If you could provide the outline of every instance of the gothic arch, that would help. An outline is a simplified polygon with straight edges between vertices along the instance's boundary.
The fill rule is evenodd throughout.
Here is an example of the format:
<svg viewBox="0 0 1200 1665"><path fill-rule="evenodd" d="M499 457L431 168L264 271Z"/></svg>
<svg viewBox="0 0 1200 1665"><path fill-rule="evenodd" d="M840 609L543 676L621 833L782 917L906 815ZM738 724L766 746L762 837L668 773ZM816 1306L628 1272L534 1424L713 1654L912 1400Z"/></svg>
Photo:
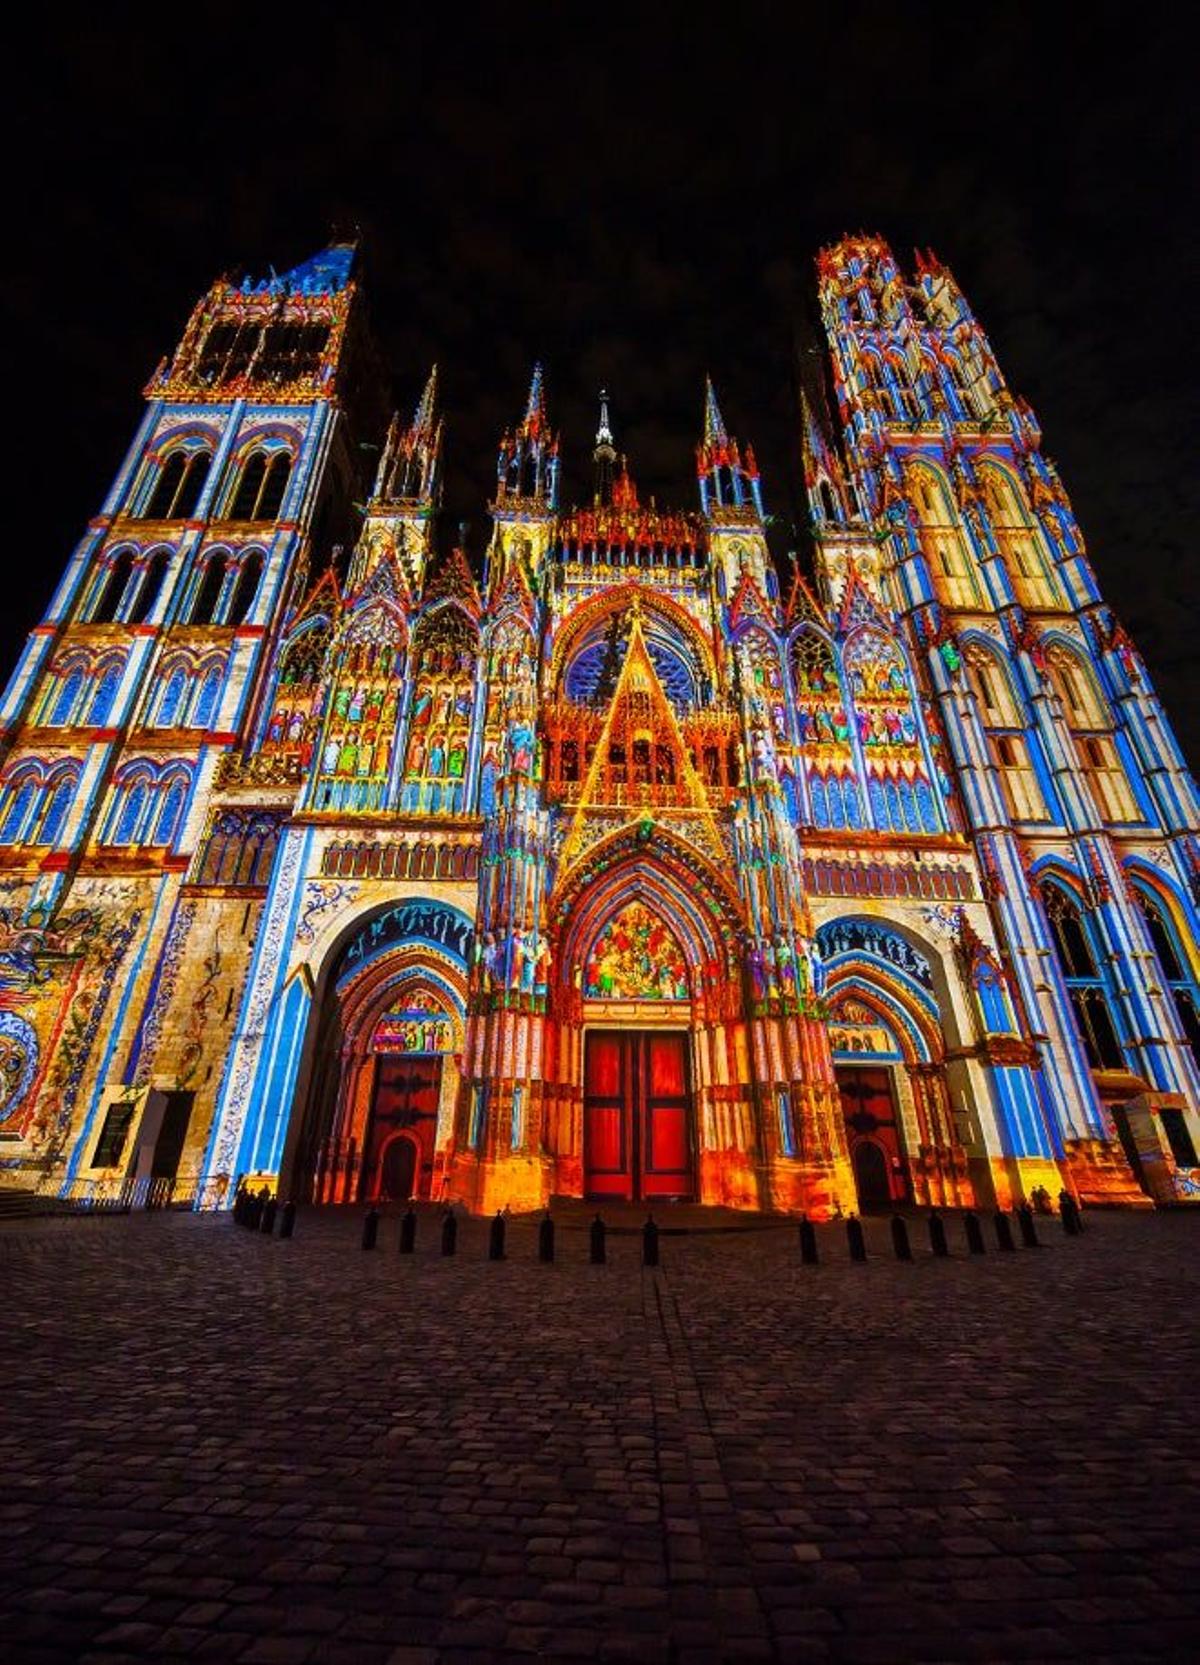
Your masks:
<svg viewBox="0 0 1200 1665"><path fill-rule="evenodd" d="M464 1035L468 967L473 933L468 917L450 904L416 899L391 900L339 922L314 949L309 964L318 966L288 1133L284 1165L298 1194L334 1202L376 1195L385 1134L403 1130L380 1113L380 1094L386 1085L376 1027L401 996L425 1002L431 1015L445 1018L450 1025L449 1046L437 1051L438 1065L424 1070L437 1103L431 1121L427 1105L420 1115L424 1195L430 1195L433 1158L449 1127L458 1085Z"/></svg>
<svg viewBox="0 0 1200 1665"><path fill-rule="evenodd" d="M695 656L699 674L708 678L711 686L716 686L715 665L712 643L686 610L671 598L634 585L608 588L580 606L567 622L552 648L548 682L550 689L557 694L564 679L567 666L576 650L607 617L627 610L636 595L642 609L644 630L649 641L653 631L652 619L669 634L674 631L684 639Z"/></svg>

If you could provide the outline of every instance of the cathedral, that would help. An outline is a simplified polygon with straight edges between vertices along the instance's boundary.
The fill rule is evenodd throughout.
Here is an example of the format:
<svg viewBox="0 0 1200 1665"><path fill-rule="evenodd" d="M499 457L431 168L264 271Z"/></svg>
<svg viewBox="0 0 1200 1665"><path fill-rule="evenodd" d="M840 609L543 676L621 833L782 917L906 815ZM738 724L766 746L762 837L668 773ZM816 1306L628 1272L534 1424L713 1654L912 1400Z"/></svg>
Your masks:
<svg viewBox="0 0 1200 1665"><path fill-rule="evenodd" d="M1103 600L1065 489L952 274L931 254L904 272L883 240L856 235L818 255L823 367L798 404L796 457L810 511L812 556L780 576L765 539L765 483L751 447L729 432L712 384L697 393L696 487L687 508L644 502L601 404L587 501L564 501L551 393L538 366L500 442L482 570L436 541L443 437L435 369L408 418L389 418L353 246L336 244L278 278L221 280L198 302L176 351L152 375L138 432L9 681L0 716L0 1183L74 1198L223 1208L243 1179L304 1203L442 1200L485 1214L575 1198L665 1206L673 1200L818 1217L908 1206L1009 1207L1039 1192L1142 1207L1200 1200L1200 813L1195 786L1137 649Z"/></svg>

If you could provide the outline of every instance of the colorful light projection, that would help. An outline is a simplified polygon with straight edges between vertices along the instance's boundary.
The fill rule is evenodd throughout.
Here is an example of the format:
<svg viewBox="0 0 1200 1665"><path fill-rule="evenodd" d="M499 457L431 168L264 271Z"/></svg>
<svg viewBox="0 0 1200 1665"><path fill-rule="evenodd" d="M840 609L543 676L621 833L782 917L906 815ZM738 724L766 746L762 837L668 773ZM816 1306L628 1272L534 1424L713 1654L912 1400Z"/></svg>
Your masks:
<svg viewBox="0 0 1200 1665"><path fill-rule="evenodd" d="M605 999L681 1001L690 998L686 962L677 941L663 922L640 902L632 902L611 920L594 943L586 964L584 991L587 997Z"/></svg>
<svg viewBox="0 0 1200 1665"><path fill-rule="evenodd" d="M453 1031L450 1016L415 1004L388 1012L378 1022L373 1033L371 1047L373 1052L436 1054L447 1053L452 1049Z"/></svg>

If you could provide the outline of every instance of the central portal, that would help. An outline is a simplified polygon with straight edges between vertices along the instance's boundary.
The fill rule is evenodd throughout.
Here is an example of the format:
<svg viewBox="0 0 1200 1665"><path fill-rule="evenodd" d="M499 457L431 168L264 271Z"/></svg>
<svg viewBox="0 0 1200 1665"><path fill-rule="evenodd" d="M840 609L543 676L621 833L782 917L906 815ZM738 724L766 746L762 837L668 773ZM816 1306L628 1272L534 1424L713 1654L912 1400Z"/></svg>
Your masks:
<svg viewBox="0 0 1200 1665"><path fill-rule="evenodd" d="M691 1200L695 1194L690 1105L689 1059L686 1033L675 1031L592 1030L585 1036L584 1131L585 1194L592 1198Z"/></svg>

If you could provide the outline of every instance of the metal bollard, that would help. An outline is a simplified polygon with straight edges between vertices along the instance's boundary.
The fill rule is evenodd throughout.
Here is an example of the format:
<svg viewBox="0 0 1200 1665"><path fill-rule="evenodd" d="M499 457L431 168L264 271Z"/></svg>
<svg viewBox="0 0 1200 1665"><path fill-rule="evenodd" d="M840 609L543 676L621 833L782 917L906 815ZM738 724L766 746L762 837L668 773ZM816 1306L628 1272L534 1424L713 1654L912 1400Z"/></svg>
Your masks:
<svg viewBox="0 0 1200 1665"><path fill-rule="evenodd" d="M1040 1247L1032 1209L1027 1201L1017 1211L1017 1219L1023 1247L1032 1248Z"/></svg>
<svg viewBox="0 0 1200 1665"><path fill-rule="evenodd" d="M269 1236L273 1234L278 1207L277 1199L273 1196L268 1198L264 1206L260 1227L261 1233Z"/></svg>
<svg viewBox="0 0 1200 1665"><path fill-rule="evenodd" d="M399 1253L409 1255L414 1254L417 1223L417 1217L411 1205L401 1219L399 1241Z"/></svg>
<svg viewBox="0 0 1200 1665"><path fill-rule="evenodd" d="M1015 1250L1015 1243L1013 1238L1009 1216L1002 1210L997 1210L994 1219L997 1242L999 1248L1006 1252Z"/></svg>
<svg viewBox="0 0 1200 1665"><path fill-rule="evenodd" d="M598 1213L594 1219L590 1228L590 1263L594 1265L606 1263L606 1228L603 1220Z"/></svg>
<svg viewBox="0 0 1200 1665"><path fill-rule="evenodd" d="M489 1261L502 1261L505 1257L505 1220L502 1213L497 1212L491 1224L489 1235L488 1257Z"/></svg>
<svg viewBox="0 0 1200 1665"><path fill-rule="evenodd" d="M892 1216L891 1231L895 1256L898 1260L912 1262L913 1255L906 1222L899 1214Z"/></svg>
<svg viewBox="0 0 1200 1665"><path fill-rule="evenodd" d="M555 1256L555 1226L553 1220L548 1210L539 1225L538 1234L538 1261L544 1264L553 1263Z"/></svg>
<svg viewBox="0 0 1200 1665"><path fill-rule="evenodd" d="M928 1216L928 1229L931 1249L934 1256L941 1258L949 1257L949 1250L945 1224L940 1214L935 1210Z"/></svg>
<svg viewBox="0 0 1200 1665"><path fill-rule="evenodd" d="M294 1234L296 1215L296 1203L289 1199L284 1205L281 1214L279 1235L281 1239L290 1239Z"/></svg>
<svg viewBox="0 0 1200 1665"><path fill-rule="evenodd" d="M852 1215L847 1218L846 1225L846 1231L850 1257L853 1262L865 1263L867 1259L865 1236L861 1222L856 1216Z"/></svg>
<svg viewBox="0 0 1200 1665"><path fill-rule="evenodd" d="M643 1228L642 1236L643 1240L643 1251L642 1258L644 1266L656 1267L659 1263L659 1229L652 1216L648 1216Z"/></svg>
<svg viewBox="0 0 1200 1665"><path fill-rule="evenodd" d="M364 1219L361 1246L363 1250L375 1250L377 1243L379 1220L379 1215L377 1209L372 1205Z"/></svg>
<svg viewBox="0 0 1200 1665"><path fill-rule="evenodd" d="M964 1217L964 1226L967 1245L970 1253L974 1255L982 1255L986 1253L986 1248L981 1224L977 1216L972 1212L968 1212Z"/></svg>
<svg viewBox="0 0 1200 1665"><path fill-rule="evenodd" d="M808 1219L807 1215L803 1215L800 1220L799 1229L801 1261L804 1265L819 1265L819 1252L813 1223Z"/></svg>
<svg viewBox="0 0 1200 1665"><path fill-rule="evenodd" d="M441 1238L441 1255L446 1256L452 1256L456 1253L457 1235L458 1227L456 1218L452 1210L447 1210L443 1219Z"/></svg>

